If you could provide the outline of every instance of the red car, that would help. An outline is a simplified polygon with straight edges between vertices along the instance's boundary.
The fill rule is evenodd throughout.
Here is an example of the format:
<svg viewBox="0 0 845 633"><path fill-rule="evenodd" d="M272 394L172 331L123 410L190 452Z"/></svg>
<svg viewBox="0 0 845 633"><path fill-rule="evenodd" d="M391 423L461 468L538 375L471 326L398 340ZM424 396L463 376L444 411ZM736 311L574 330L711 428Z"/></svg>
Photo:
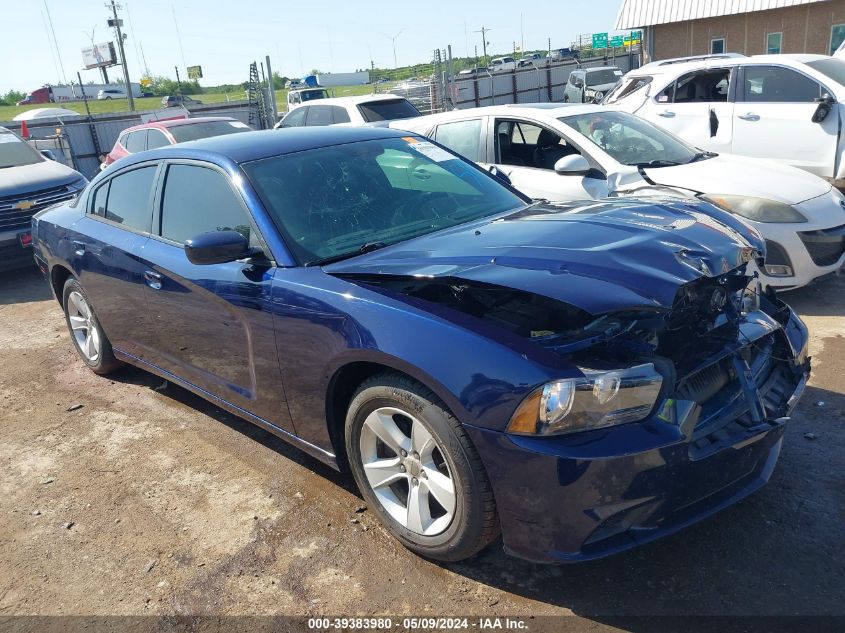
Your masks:
<svg viewBox="0 0 845 633"><path fill-rule="evenodd" d="M103 169L123 157L143 151L183 142L221 135L251 131L249 126L231 117L196 117L156 121L134 126L122 131L111 151L107 155L100 168Z"/></svg>

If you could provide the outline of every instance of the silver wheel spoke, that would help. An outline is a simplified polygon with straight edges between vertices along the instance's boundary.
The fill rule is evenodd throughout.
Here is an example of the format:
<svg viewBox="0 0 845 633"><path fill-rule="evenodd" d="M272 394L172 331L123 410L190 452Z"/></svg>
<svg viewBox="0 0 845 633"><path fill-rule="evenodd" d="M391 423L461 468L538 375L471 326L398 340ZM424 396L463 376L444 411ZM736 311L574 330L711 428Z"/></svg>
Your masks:
<svg viewBox="0 0 845 633"><path fill-rule="evenodd" d="M95 354L94 344L92 331L89 330L88 335L85 341L84 350L89 359L93 358Z"/></svg>
<svg viewBox="0 0 845 633"><path fill-rule="evenodd" d="M365 473L371 486L374 490L384 486L388 486L393 483L408 478L405 473L400 471L400 457L381 459L364 464Z"/></svg>
<svg viewBox="0 0 845 633"><path fill-rule="evenodd" d="M71 326L72 330L83 330L87 329L87 321L84 317L80 316L70 316L69 319Z"/></svg>
<svg viewBox="0 0 845 633"><path fill-rule="evenodd" d="M393 410L389 409L379 409L370 414L366 419L364 423L376 436L398 456L402 450L409 450L411 441L397 426L393 419ZM396 413L401 413L397 409Z"/></svg>
<svg viewBox="0 0 845 633"><path fill-rule="evenodd" d="M454 484L451 478L444 475L437 469L428 467L424 467L425 478L421 480L421 484L424 485L440 506L448 513L454 512L456 503Z"/></svg>
<svg viewBox="0 0 845 633"><path fill-rule="evenodd" d="M428 492L418 485L412 485L408 496L407 507L407 520L406 527L410 530L423 534L432 522L428 505Z"/></svg>
<svg viewBox="0 0 845 633"><path fill-rule="evenodd" d="M435 442L429 431L425 428L421 422L414 420L412 427L412 433L411 444L413 449L424 461L430 454L436 446Z"/></svg>

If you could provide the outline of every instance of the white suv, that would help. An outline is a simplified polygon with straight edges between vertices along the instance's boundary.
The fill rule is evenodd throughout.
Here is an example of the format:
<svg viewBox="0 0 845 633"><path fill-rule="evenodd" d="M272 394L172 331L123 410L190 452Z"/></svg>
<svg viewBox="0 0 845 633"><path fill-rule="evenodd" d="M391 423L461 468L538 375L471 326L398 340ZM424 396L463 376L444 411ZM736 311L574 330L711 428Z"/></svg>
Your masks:
<svg viewBox="0 0 845 633"><path fill-rule="evenodd" d="M699 147L712 151L778 160L834 181L845 181L845 140L840 132L843 101L845 97L845 61L822 55L765 55L748 57L728 54L652 62L627 74L603 100L660 125Z"/></svg>
<svg viewBox="0 0 845 633"><path fill-rule="evenodd" d="M320 99L295 108L288 112L284 118L276 124L275 128L328 126L333 125L355 125L376 124L381 121L419 117L420 113L412 103L403 97L388 93Z"/></svg>

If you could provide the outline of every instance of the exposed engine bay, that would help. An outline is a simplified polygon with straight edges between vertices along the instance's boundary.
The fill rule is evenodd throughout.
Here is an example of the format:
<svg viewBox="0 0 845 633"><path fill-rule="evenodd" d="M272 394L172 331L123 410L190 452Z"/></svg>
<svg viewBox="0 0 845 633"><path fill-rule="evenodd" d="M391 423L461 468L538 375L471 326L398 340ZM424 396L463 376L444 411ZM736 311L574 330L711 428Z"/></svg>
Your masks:
<svg viewBox="0 0 845 633"><path fill-rule="evenodd" d="M762 293L755 274L746 272L746 263L717 277L703 276L679 287L672 308L623 310L596 316L564 302L534 293L450 277L423 277L384 275L342 275L346 279L394 295L404 295L417 304L433 303L444 308L477 318L567 358L580 368L592 370L651 363L664 377L664 398L673 403L684 401L699 406L696 415L704 431L699 443L712 444L713 420L724 418L729 424L749 423L745 430L787 414L788 404L781 393L792 392L808 368L807 358L797 358L783 330L790 320L790 309L772 293ZM725 409L735 406L738 397L750 403L746 417L723 417Z"/></svg>

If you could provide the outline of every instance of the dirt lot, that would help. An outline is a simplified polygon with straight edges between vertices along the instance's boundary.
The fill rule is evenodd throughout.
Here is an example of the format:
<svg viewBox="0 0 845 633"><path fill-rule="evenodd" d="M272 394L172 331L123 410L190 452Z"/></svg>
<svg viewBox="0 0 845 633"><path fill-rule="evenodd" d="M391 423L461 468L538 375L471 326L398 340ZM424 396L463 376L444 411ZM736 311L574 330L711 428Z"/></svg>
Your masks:
<svg viewBox="0 0 845 633"><path fill-rule="evenodd" d="M322 614L513 615L574 614L567 624L595 631L618 622L615 617L668 614L845 615L845 559L842 555L845 504L845 277L834 278L786 296L811 327L814 368L812 383L788 428L782 457L770 484L751 498L697 526L637 550L592 563L558 567L538 566L504 556L499 541L469 564L439 566L416 557L397 544L367 511L356 513L362 501L350 476L337 474L274 437L153 376L129 367L109 379L89 373L73 353L59 307L35 270L0 277L0 614Z"/></svg>

